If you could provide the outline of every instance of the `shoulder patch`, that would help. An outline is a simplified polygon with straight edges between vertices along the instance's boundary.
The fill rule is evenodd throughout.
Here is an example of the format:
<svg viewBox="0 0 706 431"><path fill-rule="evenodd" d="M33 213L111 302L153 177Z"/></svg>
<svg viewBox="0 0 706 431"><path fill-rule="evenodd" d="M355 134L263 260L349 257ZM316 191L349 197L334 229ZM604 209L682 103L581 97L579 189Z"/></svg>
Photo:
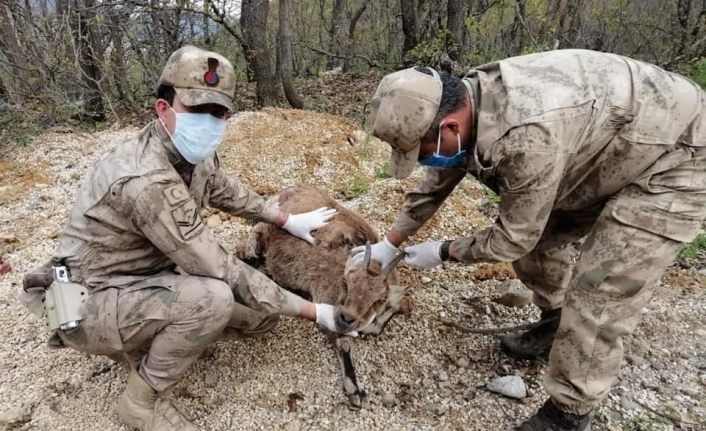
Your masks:
<svg viewBox="0 0 706 431"><path fill-rule="evenodd" d="M169 204L173 206L182 202L186 200L191 197L190 193L184 184L175 184L163 190L163 193Z"/></svg>
<svg viewBox="0 0 706 431"><path fill-rule="evenodd" d="M197 206L193 197L188 200L171 211L173 219L179 230L181 236L184 240L188 240L200 233L204 225L198 213Z"/></svg>

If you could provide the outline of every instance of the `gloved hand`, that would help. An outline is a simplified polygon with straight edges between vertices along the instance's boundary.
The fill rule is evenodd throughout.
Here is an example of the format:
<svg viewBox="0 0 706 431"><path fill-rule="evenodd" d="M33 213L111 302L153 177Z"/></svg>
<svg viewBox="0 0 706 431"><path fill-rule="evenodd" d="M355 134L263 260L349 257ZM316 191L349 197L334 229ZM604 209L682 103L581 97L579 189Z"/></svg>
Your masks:
<svg viewBox="0 0 706 431"><path fill-rule="evenodd" d="M283 228L291 234L308 242L314 245L314 239L310 233L324 226L337 214L337 209L322 207L316 210L304 213L296 214L290 214Z"/></svg>
<svg viewBox="0 0 706 431"><path fill-rule="evenodd" d="M323 328L329 331L333 332L337 331L335 323L334 312L334 306L329 304L321 303L315 303L316 315L316 323Z"/></svg>
<svg viewBox="0 0 706 431"><path fill-rule="evenodd" d="M397 252L397 248L395 247L385 238L384 240L371 245L371 259L379 262L384 269L394 258ZM366 246L364 245L351 248L352 260L355 265L359 265L362 263L365 253Z"/></svg>
<svg viewBox="0 0 706 431"><path fill-rule="evenodd" d="M331 332L338 332L335 324L335 308L333 305L321 303L315 303L316 315L316 323L323 328ZM343 335L353 337L358 337L359 335L357 331L352 331Z"/></svg>
<svg viewBox="0 0 706 431"><path fill-rule="evenodd" d="M428 241L405 248L406 256L404 260L409 265L422 268L432 268L442 263L440 255L440 248L443 241Z"/></svg>

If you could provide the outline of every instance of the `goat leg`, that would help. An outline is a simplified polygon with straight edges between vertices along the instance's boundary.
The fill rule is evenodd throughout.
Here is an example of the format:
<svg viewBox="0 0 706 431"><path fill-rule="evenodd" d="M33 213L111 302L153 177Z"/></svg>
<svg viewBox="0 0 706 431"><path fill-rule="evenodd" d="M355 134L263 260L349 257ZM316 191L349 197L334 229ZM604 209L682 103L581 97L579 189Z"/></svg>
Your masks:
<svg viewBox="0 0 706 431"><path fill-rule="evenodd" d="M376 316L376 318L370 324L365 327L364 333L367 334L378 335L382 333L390 319L401 309L401 302L408 289L409 288L401 288L391 292L390 296L383 312Z"/></svg>
<svg viewBox="0 0 706 431"><path fill-rule="evenodd" d="M341 372L343 390L349 401L349 407L354 410L360 410L367 401L367 393L359 387L357 380L356 373L351 354L352 348L349 337L342 336L334 333L329 333L328 335L334 347L339 361Z"/></svg>
<svg viewBox="0 0 706 431"><path fill-rule="evenodd" d="M383 312L376 317L370 324L365 327L365 334L377 335L381 334L385 327L389 321L399 310L399 305L395 306L388 304L387 305Z"/></svg>

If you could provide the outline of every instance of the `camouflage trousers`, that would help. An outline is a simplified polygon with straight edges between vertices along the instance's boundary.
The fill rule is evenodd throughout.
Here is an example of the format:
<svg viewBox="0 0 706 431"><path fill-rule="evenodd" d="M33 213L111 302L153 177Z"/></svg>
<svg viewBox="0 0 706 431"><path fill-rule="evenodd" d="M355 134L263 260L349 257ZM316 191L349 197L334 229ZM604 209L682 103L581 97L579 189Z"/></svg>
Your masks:
<svg viewBox="0 0 706 431"><path fill-rule="evenodd" d="M632 333L639 321L641 312L666 268L672 263L682 245L696 238L706 217L706 148L682 146L659 159L650 169L595 211L573 212L554 212L534 251L513 264L520 279L533 290L535 304L545 310L563 307L559 330L550 353L549 366L544 379L545 388L555 402L571 413L582 414L591 411L608 393L619 373L623 358L623 339ZM571 264L570 243L585 237L575 265Z"/></svg>
<svg viewBox="0 0 706 431"><path fill-rule="evenodd" d="M141 376L154 390L163 391L177 383L192 363L199 357L200 353L228 327L239 329L253 329L271 315L268 311L256 310L234 300L234 293L226 283L217 279L172 273L161 274L121 288L105 288L91 295L85 306L85 318L77 329L59 332L65 345L87 353L103 354L115 359L126 359L133 368L138 368ZM273 282L265 279L276 287Z"/></svg>

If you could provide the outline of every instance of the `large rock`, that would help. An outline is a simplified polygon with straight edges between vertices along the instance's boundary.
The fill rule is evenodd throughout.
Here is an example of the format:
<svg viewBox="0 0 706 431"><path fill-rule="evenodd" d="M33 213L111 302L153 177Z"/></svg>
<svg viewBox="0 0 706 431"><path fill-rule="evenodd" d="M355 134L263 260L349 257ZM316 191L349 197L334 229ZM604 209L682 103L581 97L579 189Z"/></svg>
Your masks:
<svg viewBox="0 0 706 431"><path fill-rule="evenodd" d="M516 279L511 279L503 282L497 287L495 293L500 296L492 300L495 302L508 307L512 307L521 308L531 303L533 292L526 288L522 282Z"/></svg>
<svg viewBox="0 0 706 431"><path fill-rule="evenodd" d="M510 398L521 399L526 397L527 393L525 384L521 377L512 375L514 376L507 376L497 377L488 382L486 386L489 391L501 394Z"/></svg>
<svg viewBox="0 0 706 431"><path fill-rule="evenodd" d="M30 416L30 412L26 409L21 407L14 407L6 410L0 411L0 428L5 429L5 427L15 426L24 423L28 421Z"/></svg>

